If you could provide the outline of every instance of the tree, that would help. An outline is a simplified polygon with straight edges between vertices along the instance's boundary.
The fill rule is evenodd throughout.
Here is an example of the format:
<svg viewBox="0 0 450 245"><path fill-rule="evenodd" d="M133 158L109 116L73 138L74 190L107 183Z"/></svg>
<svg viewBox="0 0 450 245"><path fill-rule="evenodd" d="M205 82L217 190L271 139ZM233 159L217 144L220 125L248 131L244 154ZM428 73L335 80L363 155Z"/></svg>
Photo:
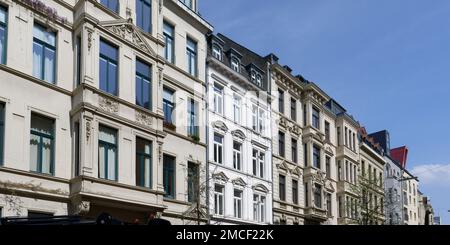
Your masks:
<svg viewBox="0 0 450 245"><path fill-rule="evenodd" d="M383 179L378 178L369 174L367 175L363 173L363 174L359 176L357 185L351 185L351 190L358 198L355 206L356 210L355 209L356 214L354 218L354 223L362 225L375 225L383 222L385 202L385 195L383 185ZM351 205L348 202L347 205Z"/></svg>

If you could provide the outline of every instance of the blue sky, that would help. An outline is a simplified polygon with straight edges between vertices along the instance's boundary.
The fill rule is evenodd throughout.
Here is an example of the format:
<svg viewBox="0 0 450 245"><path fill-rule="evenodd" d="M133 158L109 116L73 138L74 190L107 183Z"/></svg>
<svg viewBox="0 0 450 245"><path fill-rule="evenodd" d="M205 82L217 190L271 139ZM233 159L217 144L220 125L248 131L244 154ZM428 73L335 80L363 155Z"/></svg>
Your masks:
<svg viewBox="0 0 450 245"><path fill-rule="evenodd" d="M292 68L294 74L301 74L307 79L315 82L342 105L364 125L370 133L387 128L391 133L391 147L407 145L409 149L408 165L410 170L419 174L421 190L430 196L436 213L440 213L445 224L450 224L450 173L450 80L450 0L435 0L431 1L415 0L396 1L388 0L322 0L318 1L300 0L266 1L256 0L200 0L200 14L215 27L215 32L222 33L262 55L274 52L280 59L280 63L288 65Z"/></svg>

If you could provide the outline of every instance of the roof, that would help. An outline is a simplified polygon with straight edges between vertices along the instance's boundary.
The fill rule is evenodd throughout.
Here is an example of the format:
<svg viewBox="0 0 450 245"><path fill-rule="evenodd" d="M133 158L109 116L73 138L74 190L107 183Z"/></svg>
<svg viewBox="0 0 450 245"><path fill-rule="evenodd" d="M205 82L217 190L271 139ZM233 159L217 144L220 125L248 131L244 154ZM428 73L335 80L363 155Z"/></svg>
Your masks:
<svg viewBox="0 0 450 245"><path fill-rule="evenodd" d="M402 168L406 169L407 158L408 152L408 148L405 146L401 146L403 147L400 147L393 149L390 150L390 154L393 159L399 162Z"/></svg>
<svg viewBox="0 0 450 245"><path fill-rule="evenodd" d="M221 62L227 66L231 68L231 54L235 55L238 58L240 58L241 68L239 74L251 81L250 74L251 68L255 69L259 72L262 77L262 85L260 88L266 91L268 90L268 83L266 74L267 68L268 56L264 57L234 41L226 36L220 33L216 35L212 35L212 40L216 41L217 44L221 46L222 50L222 58ZM212 53L212 45L211 38L208 47L208 54L211 55Z"/></svg>
<svg viewBox="0 0 450 245"><path fill-rule="evenodd" d="M373 133L372 133L367 136L374 138L374 140L380 144L380 146L384 149L384 153L385 151L389 157L390 153L390 138L389 133L387 130L383 130Z"/></svg>

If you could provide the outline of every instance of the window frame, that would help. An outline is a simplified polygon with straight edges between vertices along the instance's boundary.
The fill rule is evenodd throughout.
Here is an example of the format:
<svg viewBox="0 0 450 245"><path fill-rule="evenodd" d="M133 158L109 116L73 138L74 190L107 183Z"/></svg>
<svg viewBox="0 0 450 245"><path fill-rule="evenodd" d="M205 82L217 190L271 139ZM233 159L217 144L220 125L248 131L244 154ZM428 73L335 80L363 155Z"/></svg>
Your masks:
<svg viewBox="0 0 450 245"><path fill-rule="evenodd" d="M221 85L217 83L214 83L213 88L213 96L214 112L220 115L224 115L224 86ZM218 104L220 100L220 107Z"/></svg>
<svg viewBox="0 0 450 245"><path fill-rule="evenodd" d="M320 130L320 110L314 106L313 105L312 112L312 126L317 129Z"/></svg>
<svg viewBox="0 0 450 245"><path fill-rule="evenodd" d="M266 154L264 151L257 148L253 148L252 151L252 175L256 177L263 178L261 179L265 178L266 174L266 169L265 171L266 163Z"/></svg>
<svg viewBox="0 0 450 245"><path fill-rule="evenodd" d="M214 133L213 136L213 161L217 164L223 165L224 163L224 142L225 138L222 134L216 133ZM221 141L221 142L216 141L216 139L219 139L220 137Z"/></svg>
<svg viewBox="0 0 450 245"><path fill-rule="evenodd" d="M6 103L3 103L3 101L0 101L0 119L4 119L2 120L0 120L0 166L3 166L4 162L4 151L5 143L4 145L5 138L5 134L6 108Z"/></svg>
<svg viewBox="0 0 450 245"><path fill-rule="evenodd" d="M194 77L198 77L198 42L190 37L188 35L186 38L186 47L187 67L187 72ZM195 45L195 49L189 46L190 42L194 47Z"/></svg>
<svg viewBox="0 0 450 245"><path fill-rule="evenodd" d="M0 5L0 11L3 11L5 14L5 22L1 22L0 20L0 27L4 28L5 35L4 38L4 43L2 52L2 56L0 58L0 64L2 64L6 65L7 61L8 39L8 26L9 22L8 21L9 13L9 9L6 7L2 5Z"/></svg>
<svg viewBox="0 0 450 245"><path fill-rule="evenodd" d="M175 104L174 99L175 101L175 95L176 91L171 89L172 88L164 87L163 88L163 111L164 117L163 121L166 123L173 125L174 124L173 115L173 114L175 110ZM170 93L172 101L170 101L167 99L166 99L164 95L164 94L166 90L169 94ZM171 109L170 114L169 113L170 112L166 111L166 107L167 109Z"/></svg>
<svg viewBox="0 0 450 245"><path fill-rule="evenodd" d="M165 42L164 53L165 58L169 63L174 64L175 64L175 26L168 22L169 21L164 20L163 23L163 34ZM170 46L170 51L171 53L170 58L168 54L169 48ZM171 33L170 33L165 30L170 29Z"/></svg>
<svg viewBox="0 0 450 245"><path fill-rule="evenodd" d="M36 43L42 47L42 51L40 59L40 65L41 63L40 72L40 77L36 77L34 73L36 72L33 70L33 76L39 79L56 85L56 80L57 70L56 72L57 64L57 31L53 30L49 31L48 27L40 23L36 22L34 22L33 27L33 46L32 50L33 54L33 68L34 70L34 57L35 49L34 47ZM53 81L49 81L45 79L45 73L46 61L45 50L49 49L54 52L54 57L52 69L53 69L52 73ZM53 46L45 41L41 40L34 35L34 31L36 28L40 29L48 35L49 35L53 34L55 41L55 45Z"/></svg>
<svg viewBox="0 0 450 245"><path fill-rule="evenodd" d="M152 89L153 84L152 79L152 65L149 64L141 59L137 58L136 57L135 70L135 76L136 96L135 94L136 100L136 105L137 105L148 110L153 111L153 98L152 94L153 88ZM146 92L148 92L149 104L147 108L144 103L146 102L142 101L142 104L138 100L138 82L139 84L140 82L141 95L141 99L143 100L145 93L144 88L144 83L148 82L149 91ZM138 69L138 64L148 67L149 73L150 74L144 74L140 71ZM138 81L139 78L139 82Z"/></svg>
<svg viewBox="0 0 450 245"><path fill-rule="evenodd" d="M99 89L107 93L116 96L120 95L119 94L119 87L118 89L119 83L119 47L116 46L112 43L105 39L101 37L100 38L100 47L102 43L115 49L116 51L116 60L113 59L109 57L105 54L102 54L101 49L102 48L99 48ZM115 91L111 92L110 93L111 80L109 77L109 70L110 64L112 64L116 66L116 70L115 75L116 79L114 80L115 84ZM106 61L107 66L106 75L106 86L105 90L101 88L101 76L102 74L101 69L101 65L102 59Z"/></svg>
<svg viewBox="0 0 450 245"><path fill-rule="evenodd" d="M192 98L188 98L188 106L187 110L188 118L187 132L188 136L193 137L199 137L200 135L198 123L198 119L199 115L198 116L199 108L199 103Z"/></svg>
<svg viewBox="0 0 450 245"><path fill-rule="evenodd" d="M280 201L286 201L286 176L281 174L279 176L279 197Z"/></svg>
<svg viewBox="0 0 450 245"><path fill-rule="evenodd" d="M219 184L215 184L214 187L214 214L218 216L224 216L225 212L225 186ZM217 191L217 187L221 189L221 191Z"/></svg>
<svg viewBox="0 0 450 245"><path fill-rule="evenodd" d="M119 149L118 142L118 135L119 133L117 129L115 128L100 124L99 126L98 149L98 175L100 179L103 179L117 182L119 178L118 177L118 153ZM108 177L109 170L108 172L109 162L108 151L112 149L115 149L115 160L114 164L115 170L115 177L116 178L112 179ZM108 130L114 131L115 135L114 136L115 140L114 144L100 139L100 131L102 131L102 128ZM104 177L101 177L100 166L100 147L103 146L105 150L104 153L104 159L105 163L104 170Z"/></svg>
<svg viewBox="0 0 450 245"><path fill-rule="evenodd" d="M153 23L152 19L153 15L152 10L153 12L152 5L152 0L136 0L136 26L138 27L145 32L151 34L153 29ZM150 23L148 23L149 25L148 30L145 30L144 28L145 24L144 22L145 18L143 17L148 13L144 13L144 8L141 8L140 15L141 13L142 18L139 18L138 12L138 7L137 1L141 2L142 7L144 5L150 8L150 14L149 19ZM142 21L142 26L140 25L140 21Z"/></svg>
<svg viewBox="0 0 450 245"><path fill-rule="evenodd" d="M243 190L234 188L233 193L233 204L234 214L234 218L242 219L243 217ZM236 193L238 193L241 195L237 196L236 197Z"/></svg>
<svg viewBox="0 0 450 245"><path fill-rule="evenodd" d="M176 157L167 154L163 154L163 184L165 195L164 193L164 198L166 198L174 200L176 199ZM172 187L170 191L171 192L165 191L170 188L168 187L170 186ZM171 180L173 181L170 181L170 176L172 176ZM170 162L166 161L164 160L170 160Z"/></svg>
<svg viewBox="0 0 450 245"><path fill-rule="evenodd" d="M235 170L242 171L242 165L243 155L242 153L243 145L241 142L234 140L233 143L233 167ZM239 149L236 149L237 144L239 147Z"/></svg>
<svg viewBox="0 0 450 245"><path fill-rule="evenodd" d="M56 122L54 118L47 117L47 116L32 112L30 119L30 152L31 150L31 135L39 137L39 142L37 146L37 153L38 153L36 165L37 170L32 170L30 166L30 170L30 171L36 173L54 176L55 174L55 142L56 134L55 136L56 130ZM33 130L32 122L33 116L41 119L48 120L52 122L52 130L51 134L47 134ZM51 153L50 155L51 159L50 160L49 173L42 173L43 161L42 157L43 147L43 139L47 139L51 141L51 150L50 148ZM30 160L30 164L31 166L31 158Z"/></svg>
<svg viewBox="0 0 450 245"><path fill-rule="evenodd" d="M120 6L118 5L120 5L120 1L118 0L100 0L100 4L103 5L103 6L117 14L119 13ZM114 1L115 1L116 5L116 9L111 8L110 3L110 2ZM105 5L104 1L108 2Z"/></svg>
<svg viewBox="0 0 450 245"><path fill-rule="evenodd" d="M152 189L153 185L153 142L150 140L145 139L141 137L136 137L136 185L142 187ZM150 153L142 152L139 151L137 145L138 145L138 141L142 141L146 147L148 144L150 151ZM149 176L145 176L145 160L146 160L148 159L150 163L149 170L150 171ZM146 177L149 178L149 186L145 186L146 178ZM137 172L138 166L140 169L141 176L138 176Z"/></svg>

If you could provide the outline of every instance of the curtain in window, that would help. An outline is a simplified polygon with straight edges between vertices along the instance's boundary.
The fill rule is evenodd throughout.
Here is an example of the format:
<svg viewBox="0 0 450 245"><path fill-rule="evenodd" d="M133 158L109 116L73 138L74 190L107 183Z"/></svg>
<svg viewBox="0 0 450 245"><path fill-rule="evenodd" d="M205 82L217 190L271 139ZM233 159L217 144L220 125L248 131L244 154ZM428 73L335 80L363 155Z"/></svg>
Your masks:
<svg viewBox="0 0 450 245"><path fill-rule="evenodd" d="M37 78L41 78L42 76L42 71L41 67L43 66L42 62L43 46L37 43L34 43L33 46L33 76Z"/></svg>
<svg viewBox="0 0 450 245"><path fill-rule="evenodd" d="M39 147L40 137L36 135L31 134L30 139L30 157L31 171L38 171L38 165Z"/></svg>

